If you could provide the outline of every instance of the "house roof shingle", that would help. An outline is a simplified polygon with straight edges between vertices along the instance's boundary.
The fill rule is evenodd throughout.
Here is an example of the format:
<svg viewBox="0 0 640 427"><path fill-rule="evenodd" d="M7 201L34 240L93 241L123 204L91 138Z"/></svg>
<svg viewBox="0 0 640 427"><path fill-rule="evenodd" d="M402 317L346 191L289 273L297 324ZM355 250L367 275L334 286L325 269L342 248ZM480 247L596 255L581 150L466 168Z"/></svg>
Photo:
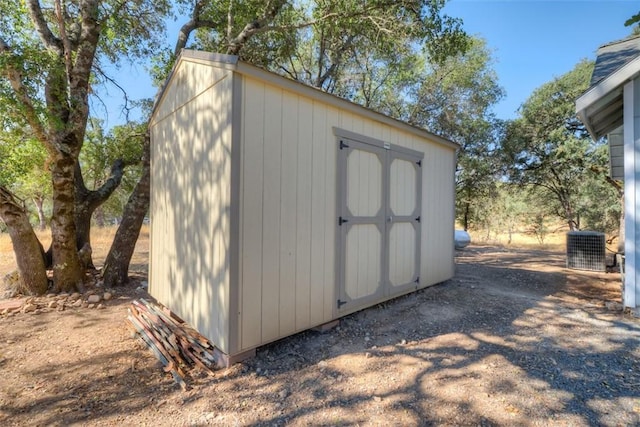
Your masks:
<svg viewBox="0 0 640 427"><path fill-rule="evenodd" d="M635 36L626 39L613 42L601 46L597 51L597 57L590 84L591 88L603 80L640 55L640 36Z"/></svg>

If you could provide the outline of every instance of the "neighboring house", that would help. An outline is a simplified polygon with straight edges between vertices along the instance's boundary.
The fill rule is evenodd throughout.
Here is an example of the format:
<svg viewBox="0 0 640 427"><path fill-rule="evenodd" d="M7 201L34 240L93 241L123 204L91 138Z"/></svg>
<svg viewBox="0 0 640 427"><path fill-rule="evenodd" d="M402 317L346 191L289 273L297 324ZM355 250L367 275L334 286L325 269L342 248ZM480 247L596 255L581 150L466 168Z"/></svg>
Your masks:
<svg viewBox="0 0 640 427"><path fill-rule="evenodd" d="M623 288L623 306L637 309L640 304L640 284L638 280L640 273L640 224L638 220L640 213L640 36L606 44L599 48L590 87L576 102L577 114L595 140L607 136L609 145L611 176L615 179L624 181L625 203L625 239L624 243L625 261L625 270Z"/></svg>
<svg viewBox="0 0 640 427"><path fill-rule="evenodd" d="M456 151L460 146L436 135L240 61L237 57L184 49L156 105L150 123L152 154L150 280L149 291L156 299L208 337L226 356L221 356L222 365L253 354L256 347L409 292L447 280L454 275L454 212Z"/></svg>

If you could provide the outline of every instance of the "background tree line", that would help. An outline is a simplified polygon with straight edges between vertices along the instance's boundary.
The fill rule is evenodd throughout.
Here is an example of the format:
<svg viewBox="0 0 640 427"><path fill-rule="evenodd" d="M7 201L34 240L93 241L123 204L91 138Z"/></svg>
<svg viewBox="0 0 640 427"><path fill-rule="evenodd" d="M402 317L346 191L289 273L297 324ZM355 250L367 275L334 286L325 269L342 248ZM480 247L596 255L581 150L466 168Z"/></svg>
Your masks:
<svg viewBox="0 0 640 427"><path fill-rule="evenodd" d="M140 0L27 0L20 2L0 0L4 12L0 21L0 216L12 240L26 292L43 293L51 286L62 291L81 288L86 268L92 268L90 226L118 222L118 231L101 272L107 287L126 283L129 264L149 202L149 137L144 120L104 130L97 94L102 86L119 91L118 76L104 71L128 62L153 64L148 68L160 88L181 49L187 47L234 54L249 62L452 139L461 144L457 173L457 220L466 228L511 230L521 224L556 216L573 228L587 227L611 232L617 228L620 195L606 179L606 145L591 141L573 114L573 101L586 89L592 63L582 62L573 70L538 89L522 107L519 119L507 122L497 119L491 109L505 94L492 67L494 59L483 40L465 34L461 20L443 14L444 0L289 0L158 1ZM169 47L164 38L165 20L178 16L185 22ZM52 247L43 248L32 227L51 227ZM151 111L150 99L135 105L125 95L125 111L140 106L147 118ZM53 283L48 283L46 270L53 270Z"/></svg>

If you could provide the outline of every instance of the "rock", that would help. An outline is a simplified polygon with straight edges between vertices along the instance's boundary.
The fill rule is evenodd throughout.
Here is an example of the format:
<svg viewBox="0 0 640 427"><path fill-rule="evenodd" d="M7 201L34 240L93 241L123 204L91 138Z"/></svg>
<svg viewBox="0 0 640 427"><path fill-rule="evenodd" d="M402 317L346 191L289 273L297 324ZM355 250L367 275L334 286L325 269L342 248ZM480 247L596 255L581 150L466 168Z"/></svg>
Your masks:
<svg viewBox="0 0 640 427"><path fill-rule="evenodd" d="M28 313L36 311L37 308L36 305L35 305L31 303L26 303L22 308L21 312L24 313Z"/></svg>
<svg viewBox="0 0 640 427"><path fill-rule="evenodd" d="M7 313L12 312L19 311L24 304L26 303L26 299L11 299L4 301L0 301L0 310L4 311L8 309Z"/></svg>
<svg viewBox="0 0 640 427"><path fill-rule="evenodd" d="M375 402L381 402L382 400L383 399L379 396L374 396L373 399Z"/></svg>
<svg viewBox="0 0 640 427"><path fill-rule="evenodd" d="M87 298L87 302L90 304L94 304L100 302L102 298L100 295L91 295Z"/></svg>
<svg viewBox="0 0 640 427"><path fill-rule="evenodd" d="M605 304L605 305L608 310L615 311L621 311L623 310L623 306L620 303L612 301L607 301Z"/></svg>
<svg viewBox="0 0 640 427"><path fill-rule="evenodd" d="M12 272L5 275L0 283L0 299L6 299L11 298L18 294L22 288L23 284L18 269Z"/></svg>
<svg viewBox="0 0 640 427"><path fill-rule="evenodd" d="M83 305L83 301L81 299L77 299L72 305L72 307L81 307Z"/></svg>
<svg viewBox="0 0 640 427"><path fill-rule="evenodd" d="M285 389L284 389L280 391L278 395L280 399L284 399L289 396L289 391Z"/></svg>
<svg viewBox="0 0 640 427"><path fill-rule="evenodd" d="M71 294L69 298L72 300L76 300L80 298L81 296L81 294L77 292L75 292Z"/></svg>
<svg viewBox="0 0 640 427"><path fill-rule="evenodd" d="M87 308L92 309L96 308L95 307L95 304L91 303L92 304L88 304Z"/></svg>
<svg viewBox="0 0 640 427"><path fill-rule="evenodd" d="M57 311L61 312L65 310L65 308L64 304L62 304L57 307Z"/></svg>
<svg viewBox="0 0 640 427"><path fill-rule="evenodd" d="M58 307L58 302L56 301L50 301L47 305L48 308L54 308Z"/></svg>
<svg viewBox="0 0 640 427"><path fill-rule="evenodd" d="M98 304L96 308L99 309L104 309L107 307L103 304L101 303L99 304Z"/></svg>
<svg viewBox="0 0 640 427"><path fill-rule="evenodd" d="M108 301L112 299L113 294L109 292L105 292L102 297L104 301Z"/></svg>
<svg viewBox="0 0 640 427"><path fill-rule="evenodd" d="M53 298L57 297L57 294L53 293L50 293L46 294L46 297L49 298Z"/></svg>

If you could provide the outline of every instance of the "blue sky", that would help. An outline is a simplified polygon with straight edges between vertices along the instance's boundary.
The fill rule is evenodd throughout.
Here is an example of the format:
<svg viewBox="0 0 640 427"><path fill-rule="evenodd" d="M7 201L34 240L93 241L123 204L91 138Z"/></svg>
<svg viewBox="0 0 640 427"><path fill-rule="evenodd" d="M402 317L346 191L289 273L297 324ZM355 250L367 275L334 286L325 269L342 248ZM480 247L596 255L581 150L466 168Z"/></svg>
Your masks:
<svg viewBox="0 0 640 427"><path fill-rule="evenodd" d="M532 93L536 88L569 71L583 58L595 60L595 52L600 45L623 38L630 34L630 28L624 27L624 21L640 11L640 2L628 0L579 0L565 1L543 0L451 0L444 9L447 14L464 19L464 29L470 34L484 38L493 53L499 83L506 91L506 97L493 109L499 119L511 119L517 117L517 109ZM136 65L131 67L124 67L116 78L128 92L130 99L136 99L155 96L155 90L150 83L148 74L143 65ZM95 115L102 116L107 115L105 124L107 128L122 122L120 93L111 87L109 94L100 93L107 107L94 102ZM172 45L176 34L168 33L168 39Z"/></svg>
<svg viewBox="0 0 640 427"><path fill-rule="evenodd" d="M462 18L467 33L484 38L493 52L499 83L506 91L506 97L494 110L498 118L509 119L516 117L518 108L532 93L536 88L569 71L583 58L594 60L597 48L603 44L626 37L632 32L623 22L640 11L640 2L628 0L611 0L605 1L583 0L563 1L541 0L452 0L446 5L445 12L452 16Z"/></svg>

